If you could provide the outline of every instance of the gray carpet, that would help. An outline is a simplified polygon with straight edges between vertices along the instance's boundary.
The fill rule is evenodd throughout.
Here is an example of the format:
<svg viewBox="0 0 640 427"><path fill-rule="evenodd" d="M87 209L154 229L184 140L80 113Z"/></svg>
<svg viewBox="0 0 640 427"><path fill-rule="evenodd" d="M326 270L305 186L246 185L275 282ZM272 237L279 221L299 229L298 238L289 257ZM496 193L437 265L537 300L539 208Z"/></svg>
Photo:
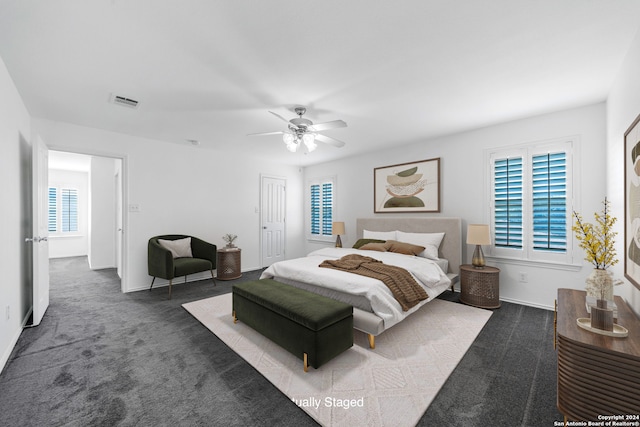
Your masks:
<svg viewBox="0 0 640 427"><path fill-rule="evenodd" d="M119 290L119 281L113 269L90 272L85 257L51 260L51 303L40 326L24 330L0 378L0 426L101 426L236 425L295 426L316 425L314 421L181 307L183 303L229 292L234 282L258 278L260 271L246 273L238 281L219 282L215 288L210 280L175 286L172 300L167 300L167 288L123 294ZM508 426L547 426L562 418L555 408L555 354L552 348L552 312L504 303L495 313L422 418L420 425ZM446 292L442 298L457 300L457 294Z"/></svg>

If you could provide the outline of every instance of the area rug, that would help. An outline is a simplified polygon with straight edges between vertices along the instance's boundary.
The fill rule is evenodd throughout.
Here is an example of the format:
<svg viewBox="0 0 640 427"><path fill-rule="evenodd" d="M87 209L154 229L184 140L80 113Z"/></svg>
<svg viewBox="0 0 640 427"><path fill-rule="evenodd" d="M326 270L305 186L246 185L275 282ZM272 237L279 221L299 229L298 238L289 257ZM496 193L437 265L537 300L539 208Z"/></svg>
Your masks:
<svg viewBox="0 0 640 427"><path fill-rule="evenodd" d="M437 299L432 301L405 320L376 337L375 349L369 349L367 335L354 329L354 346L318 369L311 368L304 374L302 361L241 322L234 324L232 317L232 293L184 304L184 308L318 422L325 426L414 426L422 415L492 314L489 311Z"/></svg>

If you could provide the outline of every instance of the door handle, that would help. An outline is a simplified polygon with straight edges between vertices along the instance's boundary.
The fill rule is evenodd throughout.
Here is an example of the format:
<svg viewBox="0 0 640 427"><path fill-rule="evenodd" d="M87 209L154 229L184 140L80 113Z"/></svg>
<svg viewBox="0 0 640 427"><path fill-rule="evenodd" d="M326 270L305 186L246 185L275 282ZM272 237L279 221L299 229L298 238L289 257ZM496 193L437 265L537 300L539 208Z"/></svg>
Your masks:
<svg viewBox="0 0 640 427"><path fill-rule="evenodd" d="M29 242L38 243L42 241L48 241L48 237L36 237L38 236L31 238L25 238L25 242Z"/></svg>

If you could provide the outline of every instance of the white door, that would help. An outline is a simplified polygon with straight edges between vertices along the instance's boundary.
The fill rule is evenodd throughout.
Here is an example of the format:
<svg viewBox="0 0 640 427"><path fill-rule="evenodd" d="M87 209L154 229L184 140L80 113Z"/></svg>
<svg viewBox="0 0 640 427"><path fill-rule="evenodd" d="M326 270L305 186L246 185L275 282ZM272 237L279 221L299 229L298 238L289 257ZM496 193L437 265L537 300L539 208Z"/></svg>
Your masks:
<svg viewBox="0 0 640 427"><path fill-rule="evenodd" d="M122 242L123 224L122 183L121 161L117 160L118 166L119 164L115 177L115 189L116 193L115 198L116 204L115 208L116 224L116 242L115 246L116 250L116 266L118 275L122 280Z"/></svg>
<svg viewBox="0 0 640 427"><path fill-rule="evenodd" d="M286 191L286 179L280 178L262 176L261 183L261 216L262 232L261 236L262 244L262 267L267 267L278 261L284 260L285 248L285 219L286 205L285 201Z"/></svg>
<svg viewBox="0 0 640 427"><path fill-rule="evenodd" d="M33 239L25 244L33 244L33 326L38 325L41 321L49 304L49 274L48 215L48 148L38 135L33 142L32 172L33 176Z"/></svg>

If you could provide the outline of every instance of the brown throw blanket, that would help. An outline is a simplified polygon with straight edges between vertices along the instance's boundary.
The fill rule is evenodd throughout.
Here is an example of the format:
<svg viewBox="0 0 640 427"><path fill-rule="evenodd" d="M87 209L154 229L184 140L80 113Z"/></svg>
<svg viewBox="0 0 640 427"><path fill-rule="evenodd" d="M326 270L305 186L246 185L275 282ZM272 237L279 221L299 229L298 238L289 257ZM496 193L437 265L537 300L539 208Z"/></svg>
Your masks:
<svg viewBox="0 0 640 427"><path fill-rule="evenodd" d="M426 291L420 286L407 270L402 268L385 264L380 261L373 258L355 254L349 254L337 260L325 260L318 267L330 268L374 278L383 282L391 291L395 299L399 302L402 307L403 311L407 311L421 301L428 298Z"/></svg>

